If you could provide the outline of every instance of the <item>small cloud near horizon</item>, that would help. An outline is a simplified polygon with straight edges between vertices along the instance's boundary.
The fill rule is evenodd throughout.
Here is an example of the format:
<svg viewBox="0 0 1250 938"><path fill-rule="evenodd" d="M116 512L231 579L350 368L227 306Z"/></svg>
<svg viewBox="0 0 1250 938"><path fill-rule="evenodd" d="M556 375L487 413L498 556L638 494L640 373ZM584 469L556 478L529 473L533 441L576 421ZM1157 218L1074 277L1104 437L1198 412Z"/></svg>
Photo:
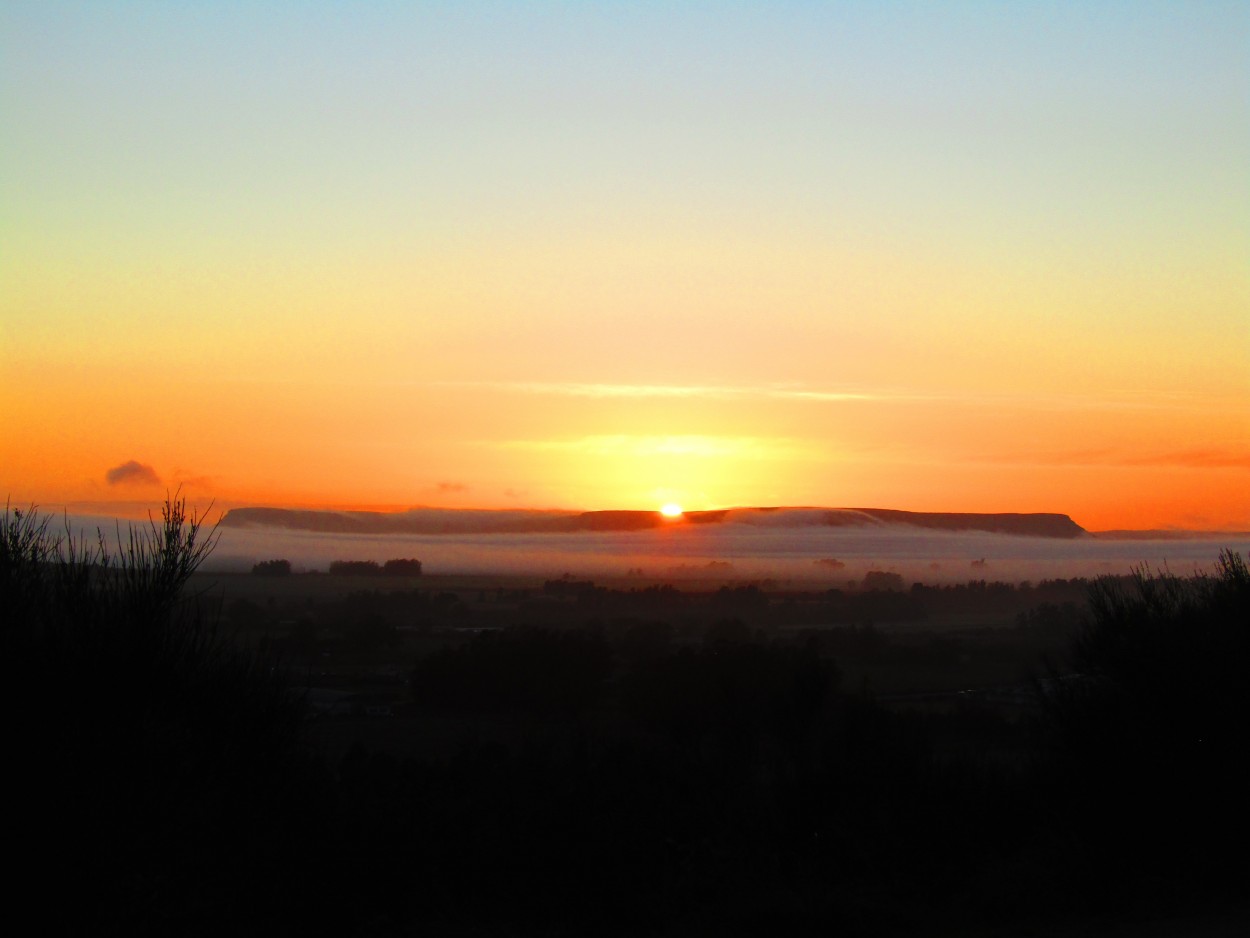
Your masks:
<svg viewBox="0 0 1250 938"><path fill-rule="evenodd" d="M460 493L468 491L468 486L461 483L453 482L440 482L435 486L440 493Z"/></svg>
<svg viewBox="0 0 1250 938"><path fill-rule="evenodd" d="M132 459L120 465L108 469L105 475L107 481L110 486L123 485L160 485L161 481L154 469L150 466Z"/></svg>

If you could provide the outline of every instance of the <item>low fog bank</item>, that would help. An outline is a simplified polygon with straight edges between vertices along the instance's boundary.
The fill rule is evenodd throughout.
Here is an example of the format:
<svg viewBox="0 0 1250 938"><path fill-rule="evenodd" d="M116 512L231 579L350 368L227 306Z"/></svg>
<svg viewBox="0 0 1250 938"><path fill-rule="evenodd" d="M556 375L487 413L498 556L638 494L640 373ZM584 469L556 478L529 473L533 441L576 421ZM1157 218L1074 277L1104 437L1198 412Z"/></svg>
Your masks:
<svg viewBox="0 0 1250 938"><path fill-rule="evenodd" d="M352 535L261 529L220 529L221 541L209 565L220 571L245 571L262 559L287 558L295 570L326 570L334 560L372 560L380 563L392 558L420 558L426 573L627 576L652 579L743 579L812 580L839 586L872 570L896 571L909 582L944 583L976 579L1018 581L1128 573L1134 566L1168 567L1179 575L1212 567L1222 547L1250 553L1250 537L1245 535L1195 540L1060 540L975 532L938 532L888 525L866 528L809 528L717 525L624 532L541 534Z"/></svg>
<svg viewBox="0 0 1250 938"><path fill-rule="evenodd" d="M976 531L1039 537L1075 538L1089 535L1067 515L1051 513L973 513L917 512L871 508L777 507L747 507L687 512L671 519L656 511L610 510L580 512L437 509L415 509L393 512L288 509L264 507L232 508L222 520L223 527L276 529L365 536L387 534L514 534L596 532L627 532L693 526L742 526L780 528L828 527L861 528L904 525L941 531Z"/></svg>
<svg viewBox="0 0 1250 938"><path fill-rule="evenodd" d="M428 574L570 575L674 580L796 580L841 587L872 570L896 571L908 582L947 583L975 580L1023 581L1127 573L1142 564L1183 575L1212 568L1222 547L1250 554L1250 533L1191 535L1179 540L1170 532L1143 532L1137 537L1042 538L973 531L939 531L898 524L843 527L820 525L770 524L758 515L752 524L677 525L632 531L525 533L354 534L261 527L217 527L218 545L205 567L206 571L247 572L260 560L289 559L294 571L327 571L332 561L418 558ZM71 515L51 519L50 530L95 542L98 530L112 544L133 522L97 515Z"/></svg>

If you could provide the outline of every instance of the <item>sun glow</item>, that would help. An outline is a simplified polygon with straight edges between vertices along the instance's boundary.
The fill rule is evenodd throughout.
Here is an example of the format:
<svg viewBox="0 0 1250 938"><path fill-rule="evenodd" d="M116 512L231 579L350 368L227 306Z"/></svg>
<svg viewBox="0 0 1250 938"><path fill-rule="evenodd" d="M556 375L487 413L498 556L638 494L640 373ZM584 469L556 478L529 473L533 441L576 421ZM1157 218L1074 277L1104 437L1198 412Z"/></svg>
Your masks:
<svg viewBox="0 0 1250 938"><path fill-rule="evenodd" d="M679 517L683 514L683 510L680 505L673 503L667 503L660 507L660 513L667 518L675 518Z"/></svg>

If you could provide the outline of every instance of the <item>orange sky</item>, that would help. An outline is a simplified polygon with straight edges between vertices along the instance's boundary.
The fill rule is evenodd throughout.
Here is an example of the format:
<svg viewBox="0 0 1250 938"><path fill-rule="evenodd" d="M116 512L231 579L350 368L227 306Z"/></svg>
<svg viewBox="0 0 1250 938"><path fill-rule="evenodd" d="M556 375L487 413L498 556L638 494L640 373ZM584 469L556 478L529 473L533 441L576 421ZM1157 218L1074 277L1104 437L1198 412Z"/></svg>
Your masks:
<svg viewBox="0 0 1250 938"><path fill-rule="evenodd" d="M0 39L0 205L0 485L17 504L156 502L169 486L223 504L614 508L809 504L954 511L1062 511L1087 527L1250 528L1250 72L1245 9L1165 4L1139 12L1052 10L992 18L976 3L889 21L861 7L745 7L713 16L688 9L467 5L471 12L261 4L251 13L140 12L51 4L4 11Z"/></svg>

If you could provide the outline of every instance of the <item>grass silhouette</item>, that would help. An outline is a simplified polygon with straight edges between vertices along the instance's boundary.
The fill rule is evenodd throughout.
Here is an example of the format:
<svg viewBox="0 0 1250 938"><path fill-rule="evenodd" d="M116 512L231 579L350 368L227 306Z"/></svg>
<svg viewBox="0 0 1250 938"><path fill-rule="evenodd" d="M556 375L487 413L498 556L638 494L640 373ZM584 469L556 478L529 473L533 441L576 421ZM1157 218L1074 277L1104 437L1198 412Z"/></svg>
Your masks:
<svg viewBox="0 0 1250 938"><path fill-rule="evenodd" d="M214 533L174 495L154 520L109 540L99 531L94 541L54 532L48 518L6 507L0 538L0 590L5 606L5 659L15 664L6 685L21 714L10 738L10 753L18 764L16 804L24 806L9 844L33 881L58 883L67 900L41 912L55 920L189 933L237 919L237 910L262 906L249 877L296 828L286 821L297 798L301 704L272 663L236 647L221 634L205 598L187 594L187 581L215 546Z"/></svg>

